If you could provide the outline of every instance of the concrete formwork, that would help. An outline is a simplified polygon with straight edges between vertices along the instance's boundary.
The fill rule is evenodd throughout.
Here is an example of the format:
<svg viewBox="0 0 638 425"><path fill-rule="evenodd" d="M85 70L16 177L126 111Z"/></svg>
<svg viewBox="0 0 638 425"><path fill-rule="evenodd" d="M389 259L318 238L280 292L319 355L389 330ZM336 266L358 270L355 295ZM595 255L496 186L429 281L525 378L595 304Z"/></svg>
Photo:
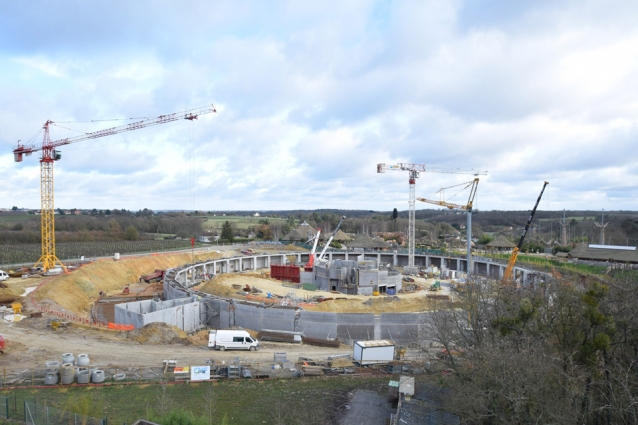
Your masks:
<svg viewBox="0 0 638 425"><path fill-rule="evenodd" d="M387 313L377 316L370 314L346 314L299 311L275 308L266 309L261 306L220 299L188 288L202 276L236 271L241 269L267 267L271 264L286 264L286 256L296 256L298 264L309 255L298 253L280 254L212 260L206 262L168 270L164 280L164 296L166 300L188 297L191 293L203 301L173 306L132 303L129 309L122 309L116 319L117 323L128 323L141 326L151 321L164 321L186 329L207 325L218 329L239 326L254 330L269 329L288 331L302 331L307 337L322 338L339 338L347 344L354 340L389 339L399 344L412 344L416 339L423 340L428 338L424 330L425 313ZM416 264L424 266L432 265L465 271L466 263L465 259L426 255L417 255ZM474 263L476 273L495 278L501 278L504 266L491 260L477 258ZM395 264L407 264L407 254L370 253L365 254L366 259L387 263L391 261ZM343 258L343 264L356 264L361 252L330 252L330 257L335 260ZM515 268L524 281L537 282L545 278L545 274L533 273L521 268ZM390 287L395 275L376 279L377 285L385 278ZM333 271L327 268L324 272L327 285ZM401 288L400 274L398 280L397 289ZM340 272L334 271L335 277L341 277ZM369 272L364 266L363 273ZM163 306L168 308L158 311Z"/></svg>
<svg viewBox="0 0 638 425"><path fill-rule="evenodd" d="M200 306L198 301L194 301L191 297L157 302L150 300L115 305L115 317L116 323L125 324L131 324L138 328L142 327L150 323L159 322L163 322L177 327L187 332L191 332L200 328L201 324L199 318Z"/></svg>
<svg viewBox="0 0 638 425"><path fill-rule="evenodd" d="M355 340L369 340L374 339L374 314L341 313L337 315L337 337L348 344Z"/></svg>
<svg viewBox="0 0 638 425"><path fill-rule="evenodd" d="M421 322L421 316L417 313L383 313L380 318L381 334L379 339L384 339L391 340L397 343L404 344L411 344L416 342L419 336L419 329Z"/></svg>
<svg viewBox="0 0 638 425"><path fill-rule="evenodd" d="M337 313L329 313L317 312L301 311L300 314L299 329L303 332L305 336L312 338L323 338L321 339L335 338L337 334Z"/></svg>
<svg viewBox="0 0 638 425"><path fill-rule="evenodd" d="M261 320L261 327L258 329L269 329L285 331L294 331L295 327L294 323L295 317L295 310L291 309L267 309L261 308L262 315Z"/></svg>

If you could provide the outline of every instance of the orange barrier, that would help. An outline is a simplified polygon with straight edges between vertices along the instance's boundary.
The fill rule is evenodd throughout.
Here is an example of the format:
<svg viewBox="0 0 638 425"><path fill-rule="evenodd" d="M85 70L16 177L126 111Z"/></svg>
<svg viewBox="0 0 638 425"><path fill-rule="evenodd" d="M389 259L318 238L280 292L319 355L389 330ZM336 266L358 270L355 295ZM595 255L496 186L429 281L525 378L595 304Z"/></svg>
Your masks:
<svg viewBox="0 0 638 425"><path fill-rule="evenodd" d="M134 329L134 325L124 325L118 324L111 322L108 323L108 327L109 329L124 330L132 330Z"/></svg>

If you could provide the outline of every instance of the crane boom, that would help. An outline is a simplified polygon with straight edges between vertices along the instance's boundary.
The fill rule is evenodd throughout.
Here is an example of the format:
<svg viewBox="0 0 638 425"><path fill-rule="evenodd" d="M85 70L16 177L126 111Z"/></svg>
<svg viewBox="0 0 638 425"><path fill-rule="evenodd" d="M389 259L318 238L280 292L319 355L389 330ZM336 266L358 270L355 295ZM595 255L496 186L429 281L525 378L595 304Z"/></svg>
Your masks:
<svg viewBox="0 0 638 425"><path fill-rule="evenodd" d="M446 202L442 200L436 201L423 198L416 198L420 201L446 207L449 209L454 209L465 210L467 213L467 224L466 228L467 250L466 270L467 274L467 282L470 282L472 272L473 272L471 243L472 235L472 209L474 200L478 186L479 178L476 178L472 181L468 182L462 190L470 187L470 193L468 198L468 202L464 205L462 205ZM445 188L438 191L442 192ZM461 184L452 187L461 186Z"/></svg>
<svg viewBox="0 0 638 425"><path fill-rule="evenodd" d="M325 254L328 248L334 237L338 231L343 221L346 217L342 216L337 226L328 240L321 253L318 258L318 261L322 261Z"/></svg>
<svg viewBox="0 0 638 425"><path fill-rule="evenodd" d="M21 162L24 155L29 155L34 152L41 151L86 140L98 138L153 126L176 121L181 119L192 120L197 119L199 115L202 115L216 111L213 105L182 111L181 112L165 115L161 115L155 118L143 120L137 122L84 134L51 142L46 136L41 144L34 144L27 146L18 144L17 148L13 150L15 162ZM54 124L52 120L47 120L44 127L46 133L50 124Z"/></svg>
<svg viewBox="0 0 638 425"><path fill-rule="evenodd" d="M503 277L503 282L510 283L512 280L512 275L513 269L517 259L519 253L536 211L548 182L545 181L542 189L538 197L534 207L531 212L523 232L516 247L513 249L505 271Z"/></svg>
<svg viewBox="0 0 638 425"><path fill-rule="evenodd" d="M400 163L393 165L387 165L380 162L377 166L377 173L383 173L387 170L409 171L409 207L408 238L409 248L408 263L407 270L404 266L404 271L411 273L416 272L414 265L415 240L415 186L416 180L419 176L420 172L432 172L454 174L472 174L476 176L481 175L486 175L487 171L480 171L473 169L467 169L437 166L428 166L424 164L418 164Z"/></svg>
<svg viewBox="0 0 638 425"><path fill-rule="evenodd" d="M309 255L309 259L307 263L306 263L304 267L306 268L310 268L311 269L314 265L315 255L316 249L321 232L321 228L318 228L318 230L315 236L314 235L314 240L313 247Z"/></svg>
<svg viewBox="0 0 638 425"><path fill-rule="evenodd" d="M61 158L61 154L54 148L86 140L98 138L166 123L182 119L191 120L197 119L199 115L216 112L214 105L197 108L182 112L164 115L151 119L147 119L133 123L54 141L50 141L49 126L55 123L48 119L43 126L44 132L42 144L21 145L18 141L17 147L13 150L15 162L22 162L24 156L29 156L34 152L41 151L40 165L41 173L41 223L42 253L40 259L36 262L36 266L41 263L43 269L47 271L59 264L62 268L66 268L57 257L55 251L54 199L53 163Z"/></svg>

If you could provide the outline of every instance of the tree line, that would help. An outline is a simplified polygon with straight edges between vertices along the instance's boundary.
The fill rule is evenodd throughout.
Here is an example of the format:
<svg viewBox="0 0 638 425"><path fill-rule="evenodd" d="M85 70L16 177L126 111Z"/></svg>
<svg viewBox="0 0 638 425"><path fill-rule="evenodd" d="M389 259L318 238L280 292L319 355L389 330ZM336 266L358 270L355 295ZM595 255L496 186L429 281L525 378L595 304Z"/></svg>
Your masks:
<svg viewBox="0 0 638 425"><path fill-rule="evenodd" d="M638 300L638 275L625 272L604 280L570 277L548 281L535 290L518 289L502 285L498 282L484 281L468 286L457 309L441 309L429 315L423 324L431 345L444 364L446 377L439 382L448 391L444 408L459 415L468 424L526 424L537 423L610 425L638 423L638 316L634 313Z"/></svg>

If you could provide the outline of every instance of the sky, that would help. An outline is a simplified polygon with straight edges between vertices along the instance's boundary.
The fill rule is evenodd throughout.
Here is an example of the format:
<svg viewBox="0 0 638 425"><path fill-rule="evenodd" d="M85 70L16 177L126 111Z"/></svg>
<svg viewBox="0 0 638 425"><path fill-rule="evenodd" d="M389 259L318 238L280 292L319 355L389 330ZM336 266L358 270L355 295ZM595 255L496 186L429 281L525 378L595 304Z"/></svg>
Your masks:
<svg viewBox="0 0 638 425"><path fill-rule="evenodd" d="M61 147L62 159L55 163L55 208L227 210L356 209L387 211L408 209L408 172L391 170L378 175L377 164L409 163L468 171L483 171L473 206L483 210L531 210L545 181L549 181L539 210L638 210L638 156L636 152L638 105L638 2L606 0L512 2L508 0L296 1L108 1L37 0L28 2L4 2L0 20L0 207L40 208L40 166L37 154L15 163L12 152L18 143L41 145L43 124L51 119L50 138L55 140L212 104L218 112L82 142ZM439 191L471 180L473 175L422 172L416 182L416 197L441 200ZM445 201L464 204L469 193L453 188L443 191ZM417 209L432 207L418 201Z"/></svg>

